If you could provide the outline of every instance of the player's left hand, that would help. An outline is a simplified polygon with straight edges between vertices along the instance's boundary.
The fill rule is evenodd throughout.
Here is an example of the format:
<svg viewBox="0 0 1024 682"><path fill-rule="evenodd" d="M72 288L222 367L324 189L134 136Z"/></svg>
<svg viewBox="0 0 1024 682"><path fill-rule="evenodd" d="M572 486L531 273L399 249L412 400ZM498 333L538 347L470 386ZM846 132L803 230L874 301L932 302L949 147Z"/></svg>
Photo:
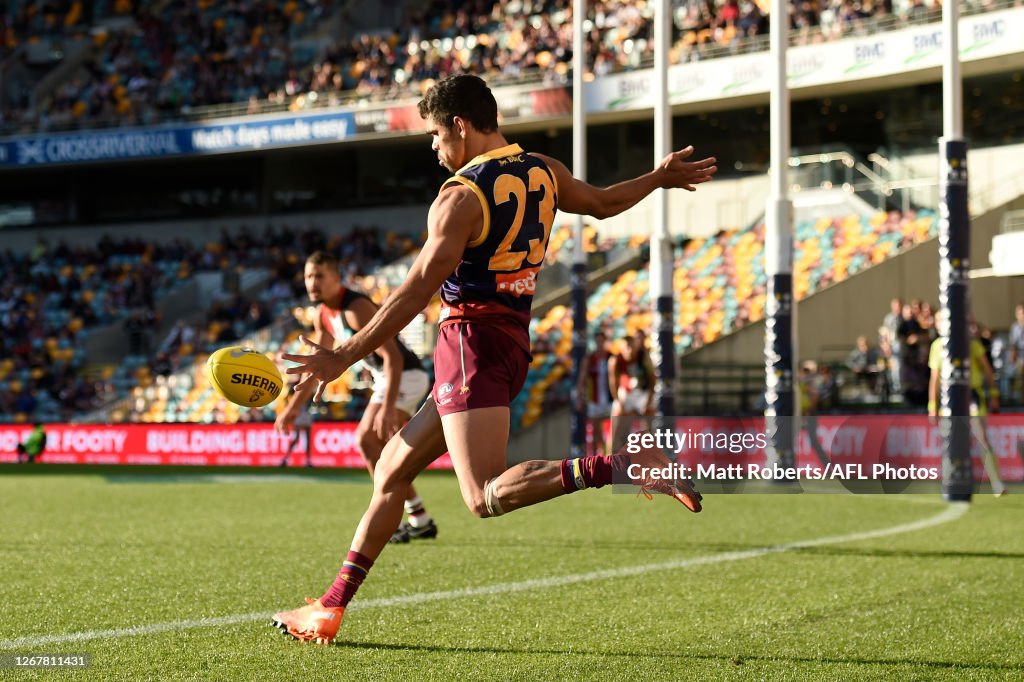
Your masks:
<svg viewBox="0 0 1024 682"><path fill-rule="evenodd" d="M373 428L374 432L382 441L387 442L401 427L400 421L397 409L393 406L381 405L374 419Z"/></svg>
<svg viewBox="0 0 1024 682"><path fill-rule="evenodd" d="M353 360L347 357L340 349L336 352L303 336L299 339L307 346L313 349L313 354L282 354L283 359L296 363L297 366L286 369L287 374L293 374L306 375L295 385L295 391L312 382L316 383L317 387L313 399L314 403L319 402L327 385L336 379L353 364Z"/></svg>
<svg viewBox="0 0 1024 682"><path fill-rule="evenodd" d="M666 189L673 188L682 188L692 192L696 190L695 185L710 181L717 170L716 157L709 157L696 161L685 161L695 152L692 145L667 155L658 166L658 170L662 173L661 186Z"/></svg>

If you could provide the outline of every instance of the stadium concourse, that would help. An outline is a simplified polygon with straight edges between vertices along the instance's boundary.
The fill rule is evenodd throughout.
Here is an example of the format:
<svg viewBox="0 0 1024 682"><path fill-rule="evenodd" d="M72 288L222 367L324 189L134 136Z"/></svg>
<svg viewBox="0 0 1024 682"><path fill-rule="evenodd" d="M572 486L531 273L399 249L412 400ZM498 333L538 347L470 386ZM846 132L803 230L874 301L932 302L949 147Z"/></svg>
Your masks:
<svg viewBox="0 0 1024 682"><path fill-rule="evenodd" d="M154 0L87 2L80 0L6 0L0 44L0 59L28 46L78 39L87 44L72 77L37 102L6 103L0 112L0 134L146 124L189 117L206 106L240 104L239 114L301 109L319 103L335 104L352 97L382 99L421 94L423 87L448 74L477 72L493 83L531 79L567 82L571 51L572 0L435 0L429 3L408 3L394 27L352 37L345 20L360 10L354 0L293 0L281 3L243 2L161 2ZM674 29L670 60L677 63L763 49L770 16L765 0L677 0L672 2ZM905 0L856 3L834 0L825 3L793 2L791 25L796 45L870 33L887 26L936 20L940 4L934 0ZM591 78L649 65L653 59L652 20L654 3L613 1L590 3L586 41ZM46 72L43 59L31 68ZM334 28L325 39L323 26Z"/></svg>

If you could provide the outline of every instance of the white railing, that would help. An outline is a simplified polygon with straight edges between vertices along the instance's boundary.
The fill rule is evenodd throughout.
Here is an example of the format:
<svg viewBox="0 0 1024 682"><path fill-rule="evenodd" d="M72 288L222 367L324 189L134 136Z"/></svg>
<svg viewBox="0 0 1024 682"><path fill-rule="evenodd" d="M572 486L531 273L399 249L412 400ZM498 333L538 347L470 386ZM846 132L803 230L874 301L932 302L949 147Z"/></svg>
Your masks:
<svg viewBox="0 0 1024 682"><path fill-rule="evenodd" d="M1007 234L1017 232L1024 232L1024 210L1015 210L1006 212L1002 219L1000 233Z"/></svg>
<svg viewBox="0 0 1024 682"><path fill-rule="evenodd" d="M842 189L851 193L867 194L873 205L882 211L895 202L903 212L908 212L915 204L935 208L938 202L938 177L924 177L916 176L904 167L877 153L869 155L870 166L849 151L841 150L800 155L790 158L789 163L796 181L790 189L795 192L811 189Z"/></svg>

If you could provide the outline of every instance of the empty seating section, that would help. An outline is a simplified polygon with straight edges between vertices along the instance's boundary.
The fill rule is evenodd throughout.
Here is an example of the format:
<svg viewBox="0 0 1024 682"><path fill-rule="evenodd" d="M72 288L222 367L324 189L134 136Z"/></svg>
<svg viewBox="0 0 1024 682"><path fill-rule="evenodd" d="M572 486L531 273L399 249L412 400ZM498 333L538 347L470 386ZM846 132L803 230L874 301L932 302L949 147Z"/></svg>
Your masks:
<svg viewBox="0 0 1024 682"><path fill-rule="evenodd" d="M764 224L747 229L722 231L712 238L692 240L685 244L675 263L676 320L675 334L678 353L687 353L764 317L766 278L763 254ZM880 212L866 219L858 216L798 222L795 229L794 290L798 300L845 279L937 234L938 220L931 211L909 212ZM528 427L550 408L567 404L570 392L571 311L559 305L531 325L535 346L534 368L540 369L513 404L513 425ZM650 332L653 318L647 268L625 272L616 281L601 283L588 299L587 314L591 329L602 327L613 341L640 329Z"/></svg>

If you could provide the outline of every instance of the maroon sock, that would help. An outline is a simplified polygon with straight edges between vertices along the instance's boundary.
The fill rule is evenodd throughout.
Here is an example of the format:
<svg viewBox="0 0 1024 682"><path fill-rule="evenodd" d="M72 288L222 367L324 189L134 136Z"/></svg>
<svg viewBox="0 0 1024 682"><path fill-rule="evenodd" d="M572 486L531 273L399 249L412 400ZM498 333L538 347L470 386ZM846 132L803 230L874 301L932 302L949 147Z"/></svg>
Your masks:
<svg viewBox="0 0 1024 682"><path fill-rule="evenodd" d="M561 483L564 491L567 494L586 488L598 488L613 483L614 473L618 470L625 470L629 463L628 457L624 455L594 455L575 459L563 459L560 464Z"/></svg>
<svg viewBox="0 0 1024 682"><path fill-rule="evenodd" d="M341 569L330 588L321 598L321 603L327 607L346 607L364 580L374 561L356 551L349 551Z"/></svg>

